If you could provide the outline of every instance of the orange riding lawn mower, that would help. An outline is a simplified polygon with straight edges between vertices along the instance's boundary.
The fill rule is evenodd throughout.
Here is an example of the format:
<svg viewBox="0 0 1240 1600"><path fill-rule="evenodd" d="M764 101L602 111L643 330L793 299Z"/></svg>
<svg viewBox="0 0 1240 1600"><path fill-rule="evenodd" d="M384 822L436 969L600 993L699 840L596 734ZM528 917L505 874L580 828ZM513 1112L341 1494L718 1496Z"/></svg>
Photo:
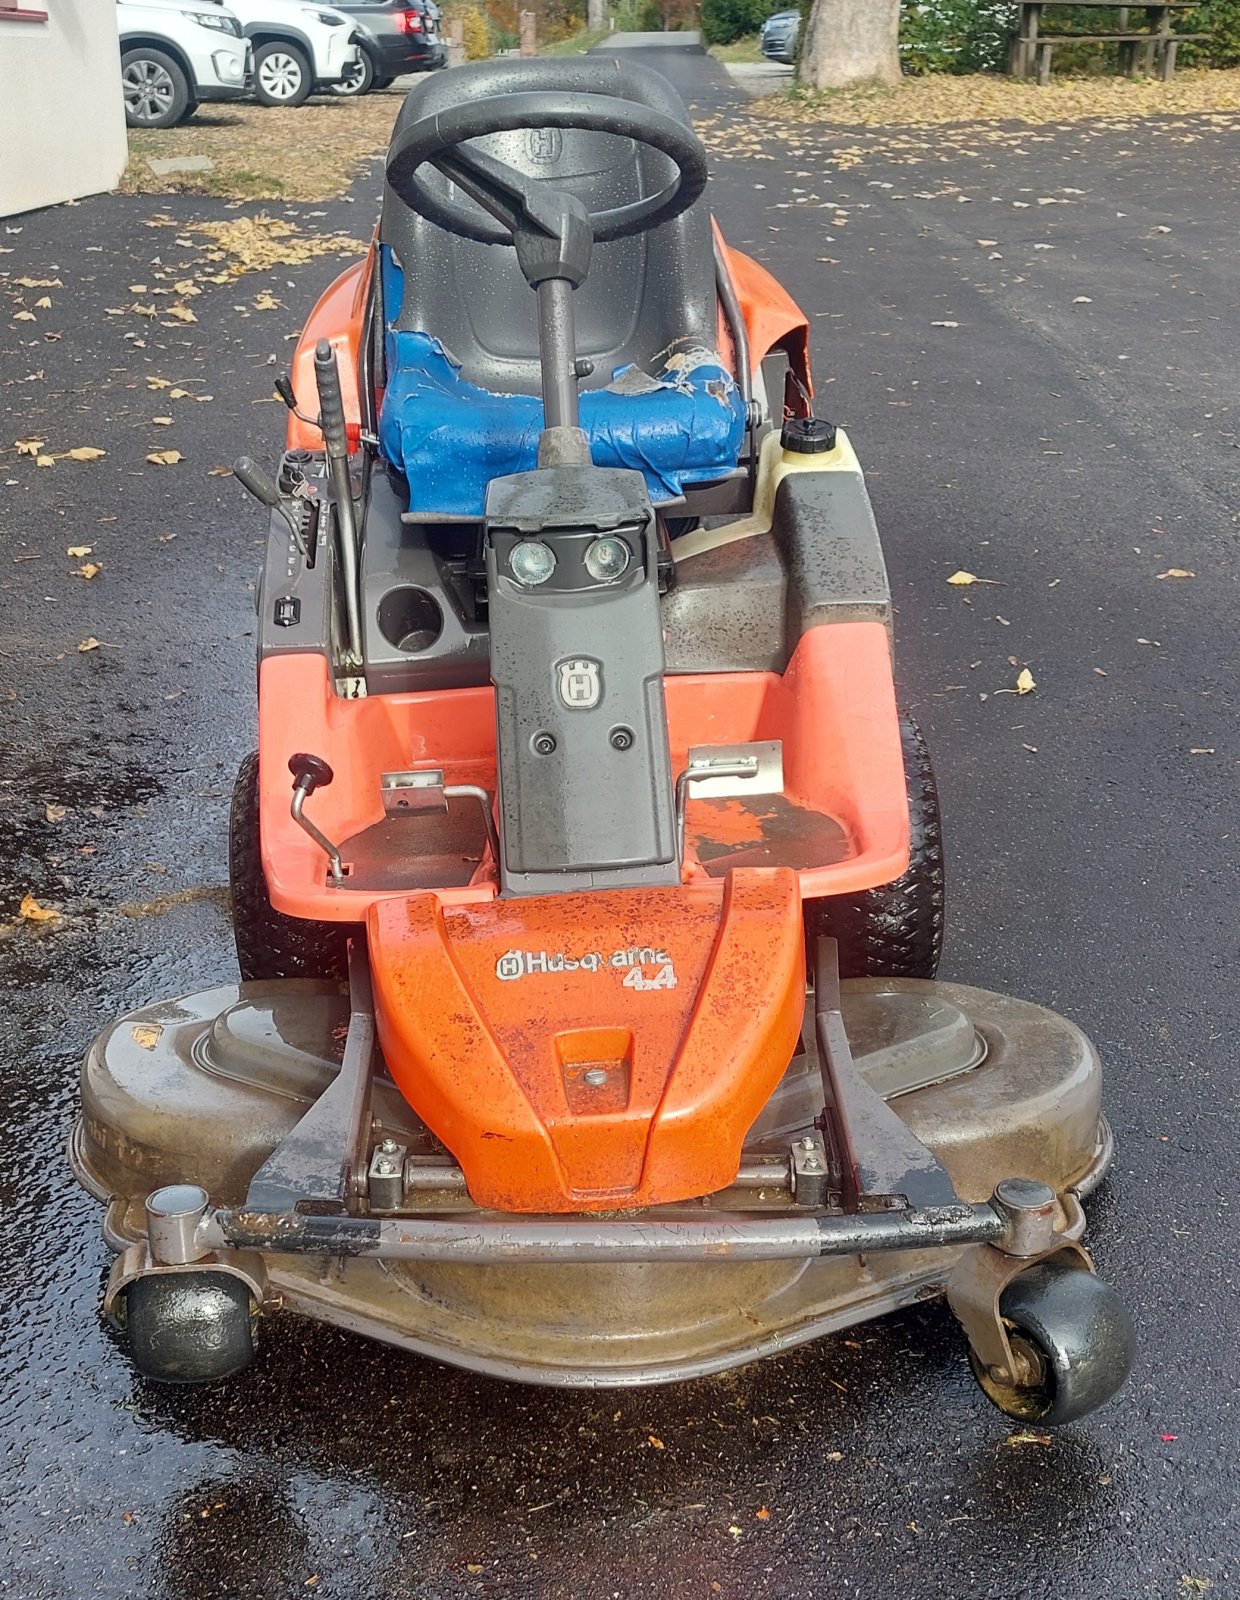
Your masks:
<svg viewBox="0 0 1240 1600"><path fill-rule="evenodd" d="M104 1301L145 1377L184 1382L222 1379L251 1359L265 1316L288 1310L482 1373L557 1386L650 1385L720 1371L943 1292L964 1329L977 1382L1003 1413L1045 1425L1078 1419L1116 1392L1132 1362L1131 1320L1082 1247L1083 1203L1112 1158L1095 1050L1074 1024L1037 1005L934 979L943 929L943 867L935 785L925 744L893 691L890 588L862 473L845 433L813 414L806 317L762 267L727 247L706 206L707 157L671 84L647 67L593 57L480 62L421 82L404 101L389 153L375 245L316 304L281 392L292 415L276 479L244 457L235 474L270 511L259 604L258 753L242 763L231 817L230 866L241 981L146 1007L109 1027L88 1051L71 1157L79 1181L106 1205L105 1238L116 1254Z"/></svg>

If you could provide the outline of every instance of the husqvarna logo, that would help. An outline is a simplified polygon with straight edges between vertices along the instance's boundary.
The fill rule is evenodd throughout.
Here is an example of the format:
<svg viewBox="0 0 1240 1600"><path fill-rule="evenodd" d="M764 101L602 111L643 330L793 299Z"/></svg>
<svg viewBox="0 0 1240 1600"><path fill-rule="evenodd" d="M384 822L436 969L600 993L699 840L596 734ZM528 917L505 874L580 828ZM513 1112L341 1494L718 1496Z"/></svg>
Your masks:
<svg viewBox="0 0 1240 1600"><path fill-rule="evenodd" d="M534 128L526 131L525 141L527 157L530 162L540 164L549 164L559 160L562 148L562 139L560 131L555 128Z"/></svg>
<svg viewBox="0 0 1240 1600"><path fill-rule="evenodd" d="M570 709L591 709L597 705L601 697L601 668L599 663L590 658L579 657L562 661L558 667L558 689L560 697L565 706Z"/></svg>

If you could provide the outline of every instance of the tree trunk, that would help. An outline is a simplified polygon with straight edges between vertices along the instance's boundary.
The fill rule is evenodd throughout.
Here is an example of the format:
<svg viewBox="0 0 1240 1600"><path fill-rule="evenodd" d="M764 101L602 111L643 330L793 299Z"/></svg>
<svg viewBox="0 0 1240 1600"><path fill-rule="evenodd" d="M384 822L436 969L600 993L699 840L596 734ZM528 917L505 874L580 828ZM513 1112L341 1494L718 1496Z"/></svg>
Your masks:
<svg viewBox="0 0 1240 1600"><path fill-rule="evenodd" d="M800 80L817 89L844 87L867 82L897 82L901 75L898 50L899 0L815 0L805 30L798 72Z"/></svg>
<svg viewBox="0 0 1240 1600"><path fill-rule="evenodd" d="M593 32L606 30L608 25L608 0L588 0L587 15L587 28Z"/></svg>

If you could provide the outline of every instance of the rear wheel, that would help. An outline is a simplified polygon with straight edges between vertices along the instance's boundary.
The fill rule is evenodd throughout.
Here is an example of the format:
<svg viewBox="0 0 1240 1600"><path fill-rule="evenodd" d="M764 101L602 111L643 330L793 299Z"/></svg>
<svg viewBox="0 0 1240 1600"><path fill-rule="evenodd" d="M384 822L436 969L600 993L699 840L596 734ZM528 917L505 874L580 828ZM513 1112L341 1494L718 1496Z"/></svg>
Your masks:
<svg viewBox="0 0 1240 1600"><path fill-rule="evenodd" d="M945 915L945 894L942 837L937 790L928 749L917 723L905 712L900 719L910 818L910 859L907 871L894 882L854 894L807 902L806 911L810 950L824 934L838 940L840 977L934 978L941 955Z"/></svg>
<svg viewBox="0 0 1240 1600"><path fill-rule="evenodd" d="M247 1285L233 1274L204 1271L179 1271L136 1278L123 1293L124 1319L132 1362L143 1376L154 1381L183 1384L214 1382L233 1375L249 1364L256 1349L258 1310Z"/></svg>
<svg viewBox="0 0 1240 1600"><path fill-rule="evenodd" d="M347 973L347 943L354 924L314 921L290 917L276 910L271 903L262 867L259 825L258 756L254 752L241 763L234 791L229 828L229 869L235 942L242 980L293 978L343 979Z"/></svg>
<svg viewBox="0 0 1240 1600"><path fill-rule="evenodd" d="M261 103L274 106L298 106L310 96L313 85L310 63L302 50L295 45L281 41L272 41L259 46L254 55L254 94Z"/></svg>
<svg viewBox="0 0 1240 1600"><path fill-rule="evenodd" d="M376 90L385 90L393 85L395 78L388 76L376 76L373 81L372 88Z"/></svg>
<svg viewBox="0 0 1240 1600"><path fill-rule="evenodd" d="M132 127L165 128L177 125L189 114L191 98L187 77L179 64L170 55L151 47L142 46L126 51L122 57L122 82L127 124Z"/></svg>

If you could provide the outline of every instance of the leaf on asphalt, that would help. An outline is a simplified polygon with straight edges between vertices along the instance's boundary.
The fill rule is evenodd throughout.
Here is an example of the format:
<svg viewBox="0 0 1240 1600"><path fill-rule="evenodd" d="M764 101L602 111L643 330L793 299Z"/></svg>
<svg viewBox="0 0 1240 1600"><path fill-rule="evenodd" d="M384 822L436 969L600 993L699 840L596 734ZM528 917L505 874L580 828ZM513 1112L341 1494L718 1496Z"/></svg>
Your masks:
<svg viewBox="0 0 1240 1600"><path fill-rule="evenodd" d="M37 320L33 312L25 310L20 310L13 314L13 320L20 321L33 321Z"/></svg>
<svg viewBox="0 0 1240 1600"><path fill-rule="evenodd" d="M142 1048L152 1052L157 1046L162 1035L162 1027L158 1025L140 1024L131 1027L131 1038Z"/></svg>
<svg viewBox="0 0 1240 1600"><path fill-rule="evenodd" d="M56 459L68 459L79 462L90 462L103 458L107 452L97 447L75 447Z"/></svg>
<svg viewBox="0 0 1240 1600"><path fill-rule="evenodd" d="M995 580L981 577L961 568L948 577L946 581L950 585L963 587L978 584L993 586L1003 586L1002 580Z"/></svg>
<svg viewBox="0 0 1240 1600"><path fill-rule="evenodd" d="M86 544L84 545L77 545L68 547L66 553L68 557L78 559L83 558L93 553L93 546Z"/></svg>
<svg viewBox="0 0 1240 1600"><path fill-rule="evenodd" d="M958 321L950 320L938 320L931 323L932 327L948 329L955 329L959 327Z"/></svg>
<svg viewBox="0 0 1240 1600"><path fill-rule="evenodd" d="M206 471L208 476L218 477L233 476L232 468L224 465L216 465Z"/></svg>
<svg viewBox="0 0 1240 1600"><path fill-rule="evenodd" d="M39 288L64 287L61 279L34 278L29 276L21 276L12 280L14 284L23 288Z"/></svg>
<svg viewBox="0 0 1240 1600"><path fill-rule="evenodd" d="M73 574L87 580L95 578L102 570L101 564L94 562L86 562L80 567L73 570Z"/></svg>
<svg viewBox="0 0 1240 1600"><path fill-rule="evenodd" d="M1206 1593L1213 1588L1212 1580L1206 1577L1189 1574L1183 1574L1179 1580L1178 1587L1183 1594L1189 1595Z"/></svg>
<svg viewBox="0 0 1240 1600"><path fill-rule="evenodd" d="M159 416L152 418L153 425L169 426L173 425L173 418L170 416Z"/></svg>
<svg viewBox="0 0 1240 1600"><path fill-rule="evenodd" d="M1189 569L1173 567L1157 575L1157 579L1191 579L1196 577L1195 572Z"/></svg>
<svg viewBox="0 0 1240 1600"><path fill-rule="evenodd" d="M36 456L41 452L46 441L40 438L30 438L15 440L15 447L19 455Z"/></svg>
<svg viewBox="0 0 1240 1600"><path fill-rule="evenodd" d="M1008 1436L1004 1443L1010 1447L1018 1447L1026 1445L1035 1445L1043 1447L1049 1447L1053 1445L1053 1435L1046 1433L1039 1433L1026 1428Z"/></svg>
<svg viewBox="0 0 1240 1600"><path fill-rule="evenodd" d="M665 1449L665 1445L663 1441L653 1434L648 1434L648 1443L655 1449L661 1451Z"/></svg>
<svg viewBox="0 0 1240 1600"><path fill-rule="evenodd" d="M1078 296L1073 299L1073 304L1089 304L1093 303L1091 297L1085 296Z"/></svg>
<svg viewBox="0 0 1240 1600"><path fill-rule="evenodd" d="M227 253L234 277L250 271L265 271L277 266L297 266L326 255L350 255L365 251L364 243L343 234L304 234L292 223L260 213L252 217L237 217L230 220L190 224L191 231L207 235Z"/></svg>
<svg viewBox="0 0 1240 1600"><path fill-rule="evenodd" d="M171 388L171 381L166 379L148 376L146 379L147 387L153 390L159 390Z"/></svg>
<svg viewBox="0 0 1240 1600"><path fill-rule="evenodd" d="M169 316L183 323L196 323L198 319L192 310L180 303L167 308Z"/></svg>
<svg viewBox="0 0 1240 1600"><path fill-rule="evenodd" d="M268 293L264 292L254 298L252 303L255 310L264 311L279 309L282 303L277 299Z"/></svg>
<svg viewBox="0 0 1240 1600"><path fill-rule="evenodd" d="M191 397L189 391L179 387L175 387L170 389L169 398L173 400Z"/></svg>
<svg viewBox="0 0 1240 1600"><path fill-rule="evenodd" d="M68 813L68 808L62 805L51 803L47 803L44 809L45 818L50 823L58 823L64 820Z"/></svg>
<svg viewBox="0 0 1240 1600"><path fill-rule="evenodd" d="M56 457L46 454L39 454L36 458L36 467L43 468L49 468L54 466Z"/></svg>
<svg viewBox="0 0 1240 1600"><path fill-rule="evenodd" d="M150 453L146 457L146 461L157 466L170 466L180 462L183 458L180 452L175 450L165 450Z"/></svg>
<svg viewBox="0 0 1240 1600"><path fill-rule="evenodd" d="M1036 690L1036 682L1029 668L1025 667L1020 672L1016 681L1016 691L1018 695L1026 695Z"/></svg>
<svg viewBox="0 0 1240 1600"><path fill-rule="evenodd" d="M976 242L979 247L984 248L992 248L998 245L999 241L992 239L978 239Z"/></svg>
<svg viewBox="0 0 1240 1600"><path fill-rule="evenodd" d="M51 309L53 302L49 296L44 295L34 302L36 309Z"/></svg>
<svg viewBox="0 0 1240 1600"><path fill-rule="evenodd" d="M19 913L22 919L34 923L44 923L59 920L61 915L58 911L41 905L34 896L28 894L22 899L19 909Z"/></svg>
<svg viewBox="0 0 1240 1600"><path fill-rule="evenodd" d="M89 636L80 642L77 648L79 653L87 653L97 650L100 646L100 641L93 636Z"/></svg>

